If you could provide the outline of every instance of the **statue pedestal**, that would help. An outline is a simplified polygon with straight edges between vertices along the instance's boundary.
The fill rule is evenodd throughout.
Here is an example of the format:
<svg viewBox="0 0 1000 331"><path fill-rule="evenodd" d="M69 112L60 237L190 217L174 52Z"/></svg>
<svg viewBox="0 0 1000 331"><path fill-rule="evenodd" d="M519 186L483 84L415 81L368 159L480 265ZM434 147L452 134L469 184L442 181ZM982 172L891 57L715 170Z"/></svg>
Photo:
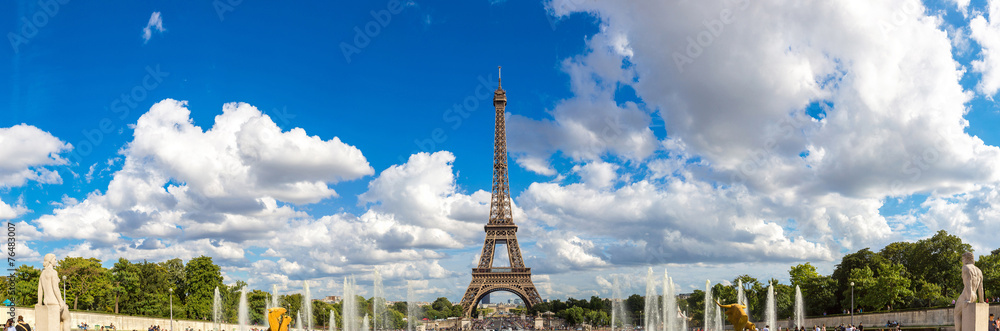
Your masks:
<svg viewBox="0 0 1000 331"><path fill-rule="evenodd" d="M962 313L962 331L984 331L988 330L989 305L986 303L975 303L967 306Z"/></svg>
<svg viewBox="0 0 1000 331"><path fill-rule="evenodd" d="M60 324L60 305L51 305L35 304L35 331L61 331Z"/></svg>

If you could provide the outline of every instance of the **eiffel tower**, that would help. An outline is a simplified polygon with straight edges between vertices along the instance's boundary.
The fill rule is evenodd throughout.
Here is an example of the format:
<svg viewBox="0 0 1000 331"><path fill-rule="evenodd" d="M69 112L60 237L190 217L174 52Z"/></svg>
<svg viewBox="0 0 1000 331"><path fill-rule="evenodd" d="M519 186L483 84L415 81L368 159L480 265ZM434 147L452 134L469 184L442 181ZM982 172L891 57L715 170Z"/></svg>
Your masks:
<svg viewBox="0 0 1000 331"><path fill-rule="evenodd" d="M478 267L472 269L472 280L462 300L464 315L469 318L480 300L485 296L496 291L507 291L519 296L528 308L536 304L541 303L541 299L532 281L530 268L525 267L516 237L518 227L513 223L508 178L507 155L504 111L506 103L506 96L498 77L498 89L494 92L495 120L495 136L493 178L489 220L485 228L486 236ZM497 244L506 244L510 267L493 267L494 250Z"/></svg>

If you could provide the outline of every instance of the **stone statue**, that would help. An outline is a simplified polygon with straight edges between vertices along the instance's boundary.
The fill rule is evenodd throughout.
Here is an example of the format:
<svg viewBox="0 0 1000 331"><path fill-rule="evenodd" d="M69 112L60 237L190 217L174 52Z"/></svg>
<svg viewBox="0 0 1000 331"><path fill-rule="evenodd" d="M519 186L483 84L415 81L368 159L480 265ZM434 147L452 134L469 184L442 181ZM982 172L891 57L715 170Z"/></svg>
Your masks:
<svg viewBox="0 0 1000 331"><path fill-rule="evenodd" d="M738 304L721 305L717 300L716 303L720 308L726 309L725 313L729 322L733 325L735 331L743 331L744 329L748 329L752 331L756 331L757 329L753 323L748 321L748 316L745 311L746 306Z"/></svg>
<svg viewBox="0 0 1000 331"><path fill-rule="evenodd" d="M967 252L961 255L962 267L962 276L964 288L957 300L954 310L954 314L956 331L972 331L985 330L986 322L986 314L988 314L988 305L981 302L984 295L982 271L974 265L974 256L972 252ZM981 319L982 323L977 323ZM983 327L978 327L982 324Z"/></svg>
<svg viewBox="0 0 1000 331"><path fill-rule="evenodd" d="M60 291L60 280L58 275L54 268L56 262L56 258L54 254L45 254L43 262L43 269L40 274L38 286L38 302L35 306L36 326L36 331L70 331L71 321L68 306L65 302Z"/></svg>

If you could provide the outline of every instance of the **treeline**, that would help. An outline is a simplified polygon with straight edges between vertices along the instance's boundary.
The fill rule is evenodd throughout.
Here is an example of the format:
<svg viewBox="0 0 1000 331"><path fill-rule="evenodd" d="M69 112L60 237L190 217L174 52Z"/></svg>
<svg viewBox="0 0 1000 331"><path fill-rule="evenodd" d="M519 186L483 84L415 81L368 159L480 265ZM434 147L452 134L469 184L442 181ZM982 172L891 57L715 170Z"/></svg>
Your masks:
<svg viewBox="0 0 1000 331"><path fill-rule="evenodd" d="M103 267L100 260L93 258L68 257L58 262L56 269L61 278L65 276L65 300L72 310L77 310L164 318L170 316L171 300L175 319L211 320L214 291L218 286L223 305L223 319L228 323L236 323L240 294L248 285L239 279L232 285L224 285L220 267L213 262L211 257L200 256L185 263L179 258L157 263L145 261L134 262L121 258L109 269ZM37 301L37 287L41 270L27 265L20 265L10 277L0 277L0 283L7 289L12 281L16 292L11 296L5 291L0 294L0 302L9 299L20 307L32 307ZM443 297L420 309L421 316L433 319L462 316L462 308ZM271 293L255 289L246 291L251 323L264 324L264 311L271 298ZM313 300L313 326L326 326L329 322L329 313L333 311L336 323L341 326L341 302L331 304ZM405 327L406 302L397 302L387 307L386 319L397 328ZM302 293L279 295L279 305L286 308L291 316L296 316L302 308ZM373 299L356 296L359 314L374 316Z"/></svg>
<svg viewBox="0 0 1000 331"><path fill-rule="evenodd" d="M592 325L610 325L611 303L610 299L603 299L593 295L589 300L579 300L572 298L568 298L565 303L558 299L534 305L529 311L530 315L535 315L545 312L554 312L555 316L564 319L568 324L575 325L586 323ZM632 295L641 301L643 299L637 295ZM639 309L641 312L641 305Z"/></svg>
<svg viewBox="0 0 1000 331"><path fill-rule="evenodd" d="M773 284L778 319L788 319L793 315L795 286L799 286L803 296L806 314L810 316L841 314L851 310L851 283L854 282L854 308L865 312L938 307L950 305L963 288L960 257L962 253L973 250L970 245L944 231L939 231L932 237L915 242L894 242L876 253L867 248L845 255L831 275L820 275L810 263L800 264L789 268L790 284L781 284L777 279L759 280L748 275L741 275L725 285L718 283L712 287L713 296L724 304L736 302L737 290L735 285L741 281L750 307L748 312L751 320L764 320L768 284ZM585 323L600 325L609 325L599 314L611 315L611 300L592 297L589 301L570 298L564 303L557 300L532 307L533 312L552 312L572 324ZM975 264L983 271L986 298L1000 298L1000 248L987 255L979 255ZM704 320L704 307L705 291L698 289L685 299L678 299L678 306L692 318L692 326L700 326ZM633 324L640 324L645 306L645 297L634 294L623 301L624 308Z"/></svg>

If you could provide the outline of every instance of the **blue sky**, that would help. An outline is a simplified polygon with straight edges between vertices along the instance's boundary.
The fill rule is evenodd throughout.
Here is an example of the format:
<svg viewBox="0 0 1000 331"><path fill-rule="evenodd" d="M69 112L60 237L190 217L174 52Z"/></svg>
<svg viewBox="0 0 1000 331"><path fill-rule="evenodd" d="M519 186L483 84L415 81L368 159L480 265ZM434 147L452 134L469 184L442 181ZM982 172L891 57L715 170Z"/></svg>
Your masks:
<svg viewBox="0 0 1000 331"><path fill-rule="evenodd" d="M494 114L490 98L501 65L507 97L510 175L522 248L543 297L606 295L608 274L625 274L637 280L649 266L670 271L684 291L742 274L787 280L787 266L810 261L828 274L843 253L902 240L916 241L942 229L962 237L981 253L997 248L984 229L998 229L1000 116L994 99L1000 79L1000 33L1000 1L824 2L789 8L770 1L592 3L581 1L370 1L287 5L219 1L195 5L163 1L96 4L22 1L1 3L8 45L1 52L0 97L0 217L18 223L24 263L37 264L46 252L111 260L214 256L230 281L241 279L262 290L276 285L292 292L309 280L315 294L337 295L342 277L381 268L393 293L404 294L403 281L418 280L421 296L459 299L481 246L491 179Z"/></svg>

